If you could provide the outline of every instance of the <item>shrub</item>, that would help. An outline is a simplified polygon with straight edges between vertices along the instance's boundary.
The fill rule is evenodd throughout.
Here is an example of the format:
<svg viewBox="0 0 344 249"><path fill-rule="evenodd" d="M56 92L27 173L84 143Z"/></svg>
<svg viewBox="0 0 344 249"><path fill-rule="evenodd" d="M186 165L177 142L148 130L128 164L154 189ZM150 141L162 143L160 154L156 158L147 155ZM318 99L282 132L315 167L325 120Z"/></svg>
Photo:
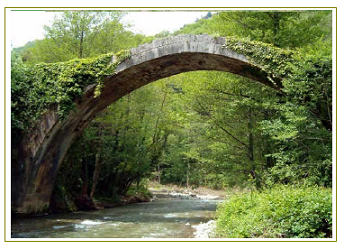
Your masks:
<svg viewBox="0 0 344 249"><path fill-rule="evenodd" d="M266 189L261 192L254 191L250 193L245 193L238 195L231 196L229 200L220 205L217 211L217 236L221 237L240 238L250 238L254 237L271 238L319 238L332 237L332 194L330 189L320 187L294 186L285 186L279 185L270 189Z"/></svg>

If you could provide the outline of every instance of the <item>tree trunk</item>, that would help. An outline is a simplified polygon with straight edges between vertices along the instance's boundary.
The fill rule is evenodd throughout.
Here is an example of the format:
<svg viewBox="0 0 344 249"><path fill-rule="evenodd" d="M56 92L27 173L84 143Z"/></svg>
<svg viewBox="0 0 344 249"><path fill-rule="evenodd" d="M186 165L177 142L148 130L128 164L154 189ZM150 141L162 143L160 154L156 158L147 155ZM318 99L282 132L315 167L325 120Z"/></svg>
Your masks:
<svg viewBox="0 0 344 249"><path fill-rule="evenodd" d="M97 153L96 156L95 168L93 178L93 182L92 189L90 197L93 198L95 193L97 184L98 182L101 165L100 162L100 153Z"/></svg>
<svg viewBox="0 0 344 249"><path fill-rule="evenodd" d="M125 123L126 121L124 132L124 140L126 140L127 134L130 127L129 126L130 123L129 120L131 108L130 107L131 97L130 99L131 95L130 92L127 96L127 106L125 112Z"/></svg>
<svg viewBox="0 0 344 249"><path fill-rule="evenodd" d="M158 182L160 185L161 181L160 168L160 167L159 163L157 166L158 176Z"/></svg>
<svg viewBox="0 0 344 249"><path fill-rule="evenodd" d="M251 163L251 175L254 180L255 178L255 184L258 189L260 186L260 182L256 172L256 168L254 154L254 145L253 128L252 111L251 107L249 107L248 118L248 129L249 133L248 140L248 157Z"/></svg>
<svg viewBox="0 0 344 249"><path fill-rule="evenodd" d="M88 167L87 163L84 158L80 159L82 160L81 162L83 170L83 181L82 192L81 196L83 197L87 197L88 195L87 191L88 187Z"/></svg>
<svg viewBox="0 0 344 249"><path fill-rule="evenodd" d="M160 117L164 107L167 95L167 89L164 93L163 99L160 107L160 111L158 115L157 116L157 121L156 119L154 131L152 139L152 143L150 146L150 147L152 150L151 166L154 167L159 167L157 168L158 174L158 180L160 184L160 172L159 159L161 155L161 153L162 147L160 151L157 147L158 138L160 137L160 130L158 127L160 121Z"/></svg>
<svg viewBox="0 0 344 249"><path fill-rule="evenodd" d="M83 58L83 43L84 35L84 31L82 28L80 40L79 51L79 58Z"/></svg>
<svg viewBox="0 0 344 249"><path fill-rule="evenodd" d="M253 152L254 152L253 138L252 129L252 117L251 108L249 108L248 117L248 130L249 134L248 139L248 157L251 163L252 168L251 169L251 174L254 180L255 178L255 171L254 156Z"/></svg>
<svg viewBox="0 0 344 249"><path fill-rule="evenodd" d="M187 176L186 183L188 189L189 187L189 182L190 168L190 163L188 163L187 170Z"/></svg>
<svg viewBox="0 0 344 249"><path fill-rule="evenodd" d="M93 178L93 183L92 187L91 196L89 197L93 198L95 193L99 178L99 174L101 169L101 164L100 160L101 156L101 150L103 142L103 136L104 128L101 124L99 130L99 137L100 141L98 145L98 151L96 155L95 166L95 168Z"/></svg>
<svg viewBox="0 0 344 249"><path fill-rule="evenodd" d="M265 155L264 155L262 156L266 157L266 166L265 170L269 170L268 169L273 167L275 163L274 160L275 159L271 156L265 156L268 155L269 155L273 153L272 147L271 146L271 142L269 137L263 137L263 140L265 145L264 147L265 149L263 150ZM264 117L265 120L269 120L270 118L268 113L266 113L265 112Z"/></svg>

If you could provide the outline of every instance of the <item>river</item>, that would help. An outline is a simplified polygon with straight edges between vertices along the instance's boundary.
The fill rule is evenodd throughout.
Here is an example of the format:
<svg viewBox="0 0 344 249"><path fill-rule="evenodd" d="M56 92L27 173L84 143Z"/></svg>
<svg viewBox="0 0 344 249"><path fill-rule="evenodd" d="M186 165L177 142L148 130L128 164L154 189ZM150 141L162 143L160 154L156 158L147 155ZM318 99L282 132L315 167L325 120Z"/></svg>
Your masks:
<svg viewBox="0 0 344 249"><path fill-rule="evenodd" d="M158 195L158 199L152 202L146 202L127 205L108 209L93 211L80 211L72 213L60 214L54 214L41 217L35 217L20 219L13 219L11 234L12 238L188 238L201 237L195 233L206 223L214 218L216 207L220 200L212 200L192 198L188 199L183 199L166 195Z"/></svg>

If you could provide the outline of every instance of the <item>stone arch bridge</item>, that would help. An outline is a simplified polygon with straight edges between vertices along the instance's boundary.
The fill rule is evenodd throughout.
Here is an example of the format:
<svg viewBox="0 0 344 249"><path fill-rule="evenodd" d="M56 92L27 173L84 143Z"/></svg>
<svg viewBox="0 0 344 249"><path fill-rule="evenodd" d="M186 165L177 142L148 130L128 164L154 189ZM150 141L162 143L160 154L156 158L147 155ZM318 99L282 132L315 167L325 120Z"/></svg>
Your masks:
<svg viewBox="0 0 344 249"><path fill-rule="evenodd" d="M101 94L98 98L94 98L95 84L88 86L83 94L82 98L76 104L76 109L69 114L64 120L59 120L56 112L51 111L44 114L36 128L26 135L20 149L20 162L16 165L12 165L11 189L12 211L18 213L35 213L44 212L48 207L55 179L60 166L63 161L70 146L75 139L84 129L96 114L125 95L147 84L166 77L189 71L204 70L215 70L233 73L262 83L276 89L282 89L279 79L270 79L266 72L252 63L242 54L237 53L225 47L225 38L215 38L205 35L181 35L153 41L151 44L147 44L131 49L129 58L119 64L111 76L106 78Z"/></svg>

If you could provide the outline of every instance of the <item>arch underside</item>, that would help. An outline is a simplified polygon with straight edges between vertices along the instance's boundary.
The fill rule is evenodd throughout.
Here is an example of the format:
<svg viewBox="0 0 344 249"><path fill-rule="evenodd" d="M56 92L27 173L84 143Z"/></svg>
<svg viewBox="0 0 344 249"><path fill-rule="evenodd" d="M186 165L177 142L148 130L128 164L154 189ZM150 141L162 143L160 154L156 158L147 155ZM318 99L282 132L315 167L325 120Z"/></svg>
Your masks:
<svg viewBox="0 0 344 249"><path fill-rule="evenodd" d="M242 76L264 84L272 88L279 89L278 85L275 84L268 80L267 74L259 68L247 62L216 54L202 53L195 53L185 52L161 57L128 68L114 75L106 80L105 86L100 97L100 103L97 104L100 109L102 109L129 93L143 86L155 81L175 75L186 72L202 70L210 70L227 72ZM89 91L88 96L92 95L94 91Z"/></svg>

